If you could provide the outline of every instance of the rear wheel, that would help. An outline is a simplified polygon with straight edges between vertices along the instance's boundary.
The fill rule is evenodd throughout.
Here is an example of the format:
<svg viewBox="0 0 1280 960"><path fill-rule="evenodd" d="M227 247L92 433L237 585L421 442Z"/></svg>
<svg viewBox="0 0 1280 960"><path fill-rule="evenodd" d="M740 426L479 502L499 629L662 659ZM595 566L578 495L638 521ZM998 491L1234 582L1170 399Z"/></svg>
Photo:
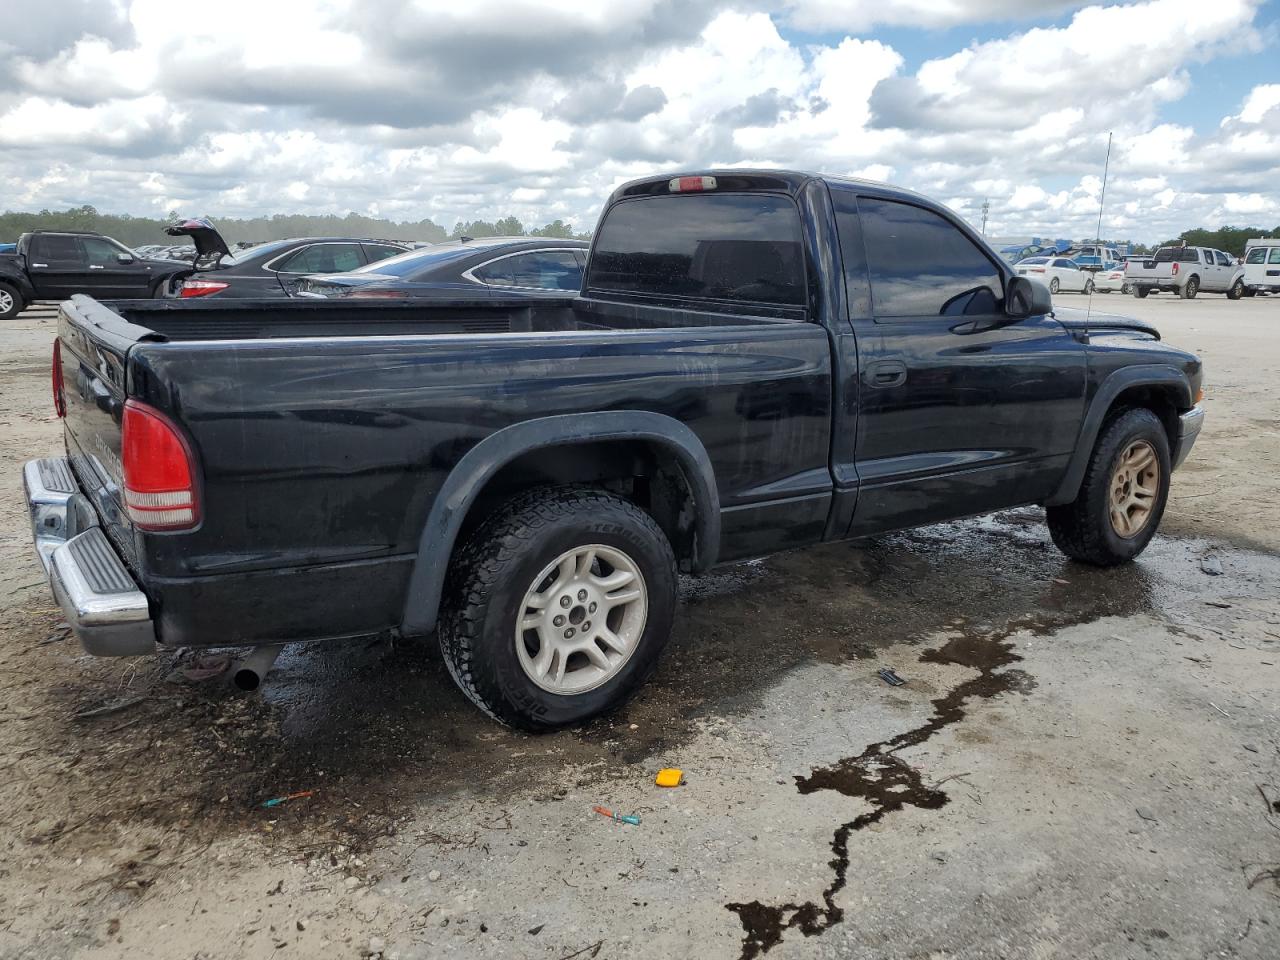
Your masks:
<svg viewBox="0 0 1280 960"><path fill-rule="evenodd" d="M1059 292L1060 284L1058 278L1055 277L1050 279L1049 289L1052 294L1056 294Z"/></svg>
<svg viewBox="0 0 1280 960"><path fill-rule="evenodd" d="M626 701L651 676L670 633L676 599L676 563L666 536L651 517L630 501L600 490L579 488L542 488L517 497L477 529L455 561L447 587L439 634L445 661L457 685L479 708L502 722L534 732L579 723Z"/></svg>
<svg viewBox="0 0 1280 960"><path fill-rule="evenodd" d="M1227 297L1232 300L1240 300L1245 294L1245 287L1242 279L1237 279L1227 292Z"/></svg>
<svg viewBox="0 0 1280 960"><path fill-rule="evenodd" d="M16 289L7 284L0 283L0 320L8 319L15 316L23 309L24 305L21 296Z"/></svg>
<svg viewBox="0 0 1280 960"><path fill-rule="evenodd" d="M1244 291L1244 297L1251 298L1256 296L1258 292L1256 288L1252 287L1246 287Z"/></svg>
<svg viewBox="0 0 1280 960"><path fill-rule="evenodd" d="M1056 545L1070 558L1100 566L1113 566L1136 557L1147 546L1156 531L1166 505L1171 467L1168 439L1161 421L1148 409L1131 409L1115 417L1102 429L1075 502L1047 508L1046 514L1050 533Z"/></svg>
<svg viewBox="0 0 1280 960"><path fill-rule="evenodd" d="M1151 293L1150 288L1141 286L1133 286L1133 292L1134 296L1140 299L1145 298Z"/></svg>
<svg viewBox="0 0 1280 960"><path fill-rule="evenodd" d="M1181 295L1183 299L1194 299L1199 291L1199 281L1197 276L1191 276L1185 283L1181 291Z"/></svg>

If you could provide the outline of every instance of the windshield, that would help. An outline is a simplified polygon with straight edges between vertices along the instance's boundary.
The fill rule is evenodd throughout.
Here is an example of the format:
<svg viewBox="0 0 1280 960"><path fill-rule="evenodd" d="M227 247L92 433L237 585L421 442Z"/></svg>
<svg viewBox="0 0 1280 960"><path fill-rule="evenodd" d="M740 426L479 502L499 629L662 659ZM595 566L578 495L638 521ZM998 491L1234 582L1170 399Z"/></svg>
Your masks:
<svg viewBox="0 0 1280 960"><path fill-rule="evenodd" d="M356 269L352 273L371 273L394 276L404 279L413 279L419 274L445 263L470 256L482 248L462 244L450 245L419 249L381 260Z"/></svg>

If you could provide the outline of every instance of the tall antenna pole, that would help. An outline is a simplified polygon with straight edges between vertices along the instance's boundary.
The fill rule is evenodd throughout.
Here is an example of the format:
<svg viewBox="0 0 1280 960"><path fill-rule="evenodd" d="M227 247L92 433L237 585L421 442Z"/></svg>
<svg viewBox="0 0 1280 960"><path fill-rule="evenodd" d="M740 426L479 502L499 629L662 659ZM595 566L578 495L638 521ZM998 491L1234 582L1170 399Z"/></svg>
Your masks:
<svg viewBox="0 0 1280 960"><path fill-rule="evenodd" d="M1109 159L1111 150L1113 133L1109 132L1100 199L1100 203L1095 242L1099 251L1100 266L1103 258L1101 254L1102 244L1101 226L1105 204L1105 195L1109 169ZM1093 290L1091 286L1087 303L1086 318L1086 338L1088 335L1088 321L1091 314L1091 309Z"/></svg>
<svg viewBox="0 0 1280 960"><path fill-rule="evenodd" d="M982 212L982 223L981 234L985 237L987 225L989 208L990 206L988 197L984 202L981 208Z"/></svg>

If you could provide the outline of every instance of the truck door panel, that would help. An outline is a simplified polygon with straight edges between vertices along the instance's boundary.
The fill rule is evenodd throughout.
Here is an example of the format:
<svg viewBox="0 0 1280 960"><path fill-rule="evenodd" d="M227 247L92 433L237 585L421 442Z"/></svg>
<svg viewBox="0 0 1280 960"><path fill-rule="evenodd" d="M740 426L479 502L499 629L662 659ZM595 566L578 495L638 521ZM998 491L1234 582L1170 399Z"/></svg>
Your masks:
<svg viewBox="0 0 1280 960"><path fill-rule="evenodd" d="M901 202L862 197L857 200L871 294L868 316L854 318L859 376L854 462L860 491L849 535L862 535L1038 501L1053 493L1072 450L1083 411L1086 373L1084 346L1048 315L1012 322L1003 313L1003 273L957 225L935 212Z"/></svg>
<svg viewBox="0 0 1280 960"><path fill-rule="evenodd" d="M88 277L87 264L84 259L84 253L77 236L57 234L34 234L30 237L26 254L26 265L37 299L63 299L84 290Z"/></svg>

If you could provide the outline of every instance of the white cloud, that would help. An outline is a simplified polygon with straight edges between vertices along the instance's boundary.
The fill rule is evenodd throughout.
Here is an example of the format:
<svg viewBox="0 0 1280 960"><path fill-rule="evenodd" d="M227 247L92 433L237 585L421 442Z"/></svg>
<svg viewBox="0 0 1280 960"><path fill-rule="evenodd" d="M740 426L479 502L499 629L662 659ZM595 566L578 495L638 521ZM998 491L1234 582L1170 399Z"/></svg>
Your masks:
<svg viewBox="0 0 1280 960"><path fill-rule="evenodd" d="M611 188L626 179L663 170L709 166L785 166L892 181L943 198L976 223L990 201L990 233L1085 236L1095 229L1108 130L1115 133L1105 223L1145 239L1243 217L1279 222L1280 84L1268 76L1206 124L1190 122L1174 108L1225 52L1257 49L1256 2L1171 0L1106 5L944 0L787 0L769 14L758 0L640 0L583 4L575 0L223 0L215 16L176 19L170 0L118 0L119 9L81 0L46 0L0 44L0 195L14 208L53 207L90 202L105 210L153 214L175 208L216 217L275 212L363 212L443 223L511 214L537 224L559 217L588 228ZM874 27L937 28L977 22L1009 24L1003 37L949 49L912 66ZM1073 11L1060 26L1025 26L1065 11Z"/></svg>

